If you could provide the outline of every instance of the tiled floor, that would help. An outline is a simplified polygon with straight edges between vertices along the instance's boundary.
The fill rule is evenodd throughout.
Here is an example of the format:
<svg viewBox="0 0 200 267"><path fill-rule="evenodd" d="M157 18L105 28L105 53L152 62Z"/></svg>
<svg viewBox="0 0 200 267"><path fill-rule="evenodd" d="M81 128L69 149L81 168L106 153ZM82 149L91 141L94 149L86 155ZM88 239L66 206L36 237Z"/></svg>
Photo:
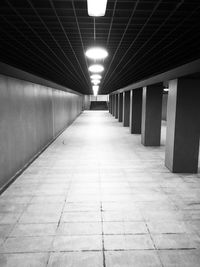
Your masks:
<svg viewBox="0 0 200 267"><path fill-rule="evenodd" d="M162 146L158 148L141 146L140 135L133 135L107 112L94 111L84 113L0 196L0 266L19 267L67 267L131 267L195 267L200 266L200 175L180 175L170 173L164 166L164 150L165 126L162 133Z"/></svg>

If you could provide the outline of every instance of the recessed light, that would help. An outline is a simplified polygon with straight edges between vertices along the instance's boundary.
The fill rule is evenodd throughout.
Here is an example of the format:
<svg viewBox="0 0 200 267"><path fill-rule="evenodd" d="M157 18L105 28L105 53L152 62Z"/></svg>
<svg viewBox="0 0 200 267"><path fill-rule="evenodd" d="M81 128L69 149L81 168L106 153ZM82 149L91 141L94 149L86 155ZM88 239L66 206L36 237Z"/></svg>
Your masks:
<svg viewBox="0 0 200 267"><path fill-rule="evenodd" d="M102 78L102 76L98 74L94 74L89 77L92 79L98 79L98 80Z"/></svg>
<svg viewBox="0 0 200 267"><path fill-rule="evenodd" d="M99 86L94 86L92 87L93 89L94 96L97 96L98 92Z"/></svg>
<svg viewBox="0 0 200 267"><path fill-rule="evenodd" d="M103 66L98 64L93 64L95 65L91 65L89 68L89 71L95 73L99 73L103 71L104 69L104 67Z"/></svg>
<svg viewBox="0 0 200 267"><path fill-rule="evenodd" d="M88 15L93 17L97 17L104 16L106 11L107 1L108 0L87 0L87 3Z"/></svg>
<svg viewBox="0 0 200 267"><path fill-rule="evenodd" d="M95 80L90 81L95 85L96 85L100 84L100 80L95 79Z"/></svg>
<svg viewBox="0 0 200 267"><path fill-rule="evenodd" d="M99 47L92 47L94 48L89 48L86 52L85 54L88 58L96 60L104 59L108 56L108 52L103 48Z"/></svg>

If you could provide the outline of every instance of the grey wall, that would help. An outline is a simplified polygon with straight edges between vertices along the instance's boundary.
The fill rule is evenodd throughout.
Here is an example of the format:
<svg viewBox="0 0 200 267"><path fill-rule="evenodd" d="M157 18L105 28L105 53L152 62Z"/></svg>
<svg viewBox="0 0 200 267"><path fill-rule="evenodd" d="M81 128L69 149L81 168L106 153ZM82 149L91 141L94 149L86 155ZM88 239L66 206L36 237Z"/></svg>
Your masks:
<svg viewBox="0 0 200 267"><path fill-rule="evenodd" d="M168 94L163 94L162 103L162 120L165 120L166 122L167 118L167 106Z"/></svg>
<svg viewBox="0 0 200 267"><path fill-rule="evenodd" d="M84 110L90 110L91 101L90 100L90 95L85 95L84 98Z"/></svg>
<svg viewBox="0 0 200 267"><path fill-rule="evenodd" d="M44 86L2 75L0 75L0 188L4 185L38 153L50 142L78 116L82 110L82 96L77 94L57 90Z"/></svg>

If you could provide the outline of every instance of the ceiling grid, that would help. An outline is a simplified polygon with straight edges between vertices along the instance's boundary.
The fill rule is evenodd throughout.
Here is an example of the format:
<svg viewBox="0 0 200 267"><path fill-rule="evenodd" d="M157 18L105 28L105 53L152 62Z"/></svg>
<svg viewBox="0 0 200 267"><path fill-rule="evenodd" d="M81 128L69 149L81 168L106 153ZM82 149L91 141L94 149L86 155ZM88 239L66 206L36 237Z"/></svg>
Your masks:
<svg viewBox="0 0 200 267"><path fill-rule="evenodd" d="M104 63L105 69L99 93L106 94L133 83L171 69L194 60L200 58L200 33L199 29L200 15L200 4L198 0L108 0L106 13L104 17L95 18L96 45L106 48L110 54ZM87 10L87 0L0 0L0 61L67 87L84 94L93 93L88 70L89 62L84 53L94 42L94 18L89 16Z"/></svg>

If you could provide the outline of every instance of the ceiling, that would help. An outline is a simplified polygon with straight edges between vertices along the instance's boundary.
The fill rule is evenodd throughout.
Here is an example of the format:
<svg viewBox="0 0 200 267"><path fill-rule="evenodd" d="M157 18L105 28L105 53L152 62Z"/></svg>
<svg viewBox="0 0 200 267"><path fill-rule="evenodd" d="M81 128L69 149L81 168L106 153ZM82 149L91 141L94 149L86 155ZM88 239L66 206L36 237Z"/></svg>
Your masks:
<svg viewBox="0 0 200 267"><path fill-rule="evenodd" d="M109 56L104 62L105 69L100 89L100 94L106 94L128 85L132 83L200 58L200 32L198 23L200 22L200 0L194 0L112 0L108 0L106 15L95 19L87 15L87 0L0 0L0 61L16 67L85 94L92 93L88 67L92 63L85 58L84 53L87 48L95 44L105 47L109 51ZM96 39L94 39L94 27Z"/></svg>

